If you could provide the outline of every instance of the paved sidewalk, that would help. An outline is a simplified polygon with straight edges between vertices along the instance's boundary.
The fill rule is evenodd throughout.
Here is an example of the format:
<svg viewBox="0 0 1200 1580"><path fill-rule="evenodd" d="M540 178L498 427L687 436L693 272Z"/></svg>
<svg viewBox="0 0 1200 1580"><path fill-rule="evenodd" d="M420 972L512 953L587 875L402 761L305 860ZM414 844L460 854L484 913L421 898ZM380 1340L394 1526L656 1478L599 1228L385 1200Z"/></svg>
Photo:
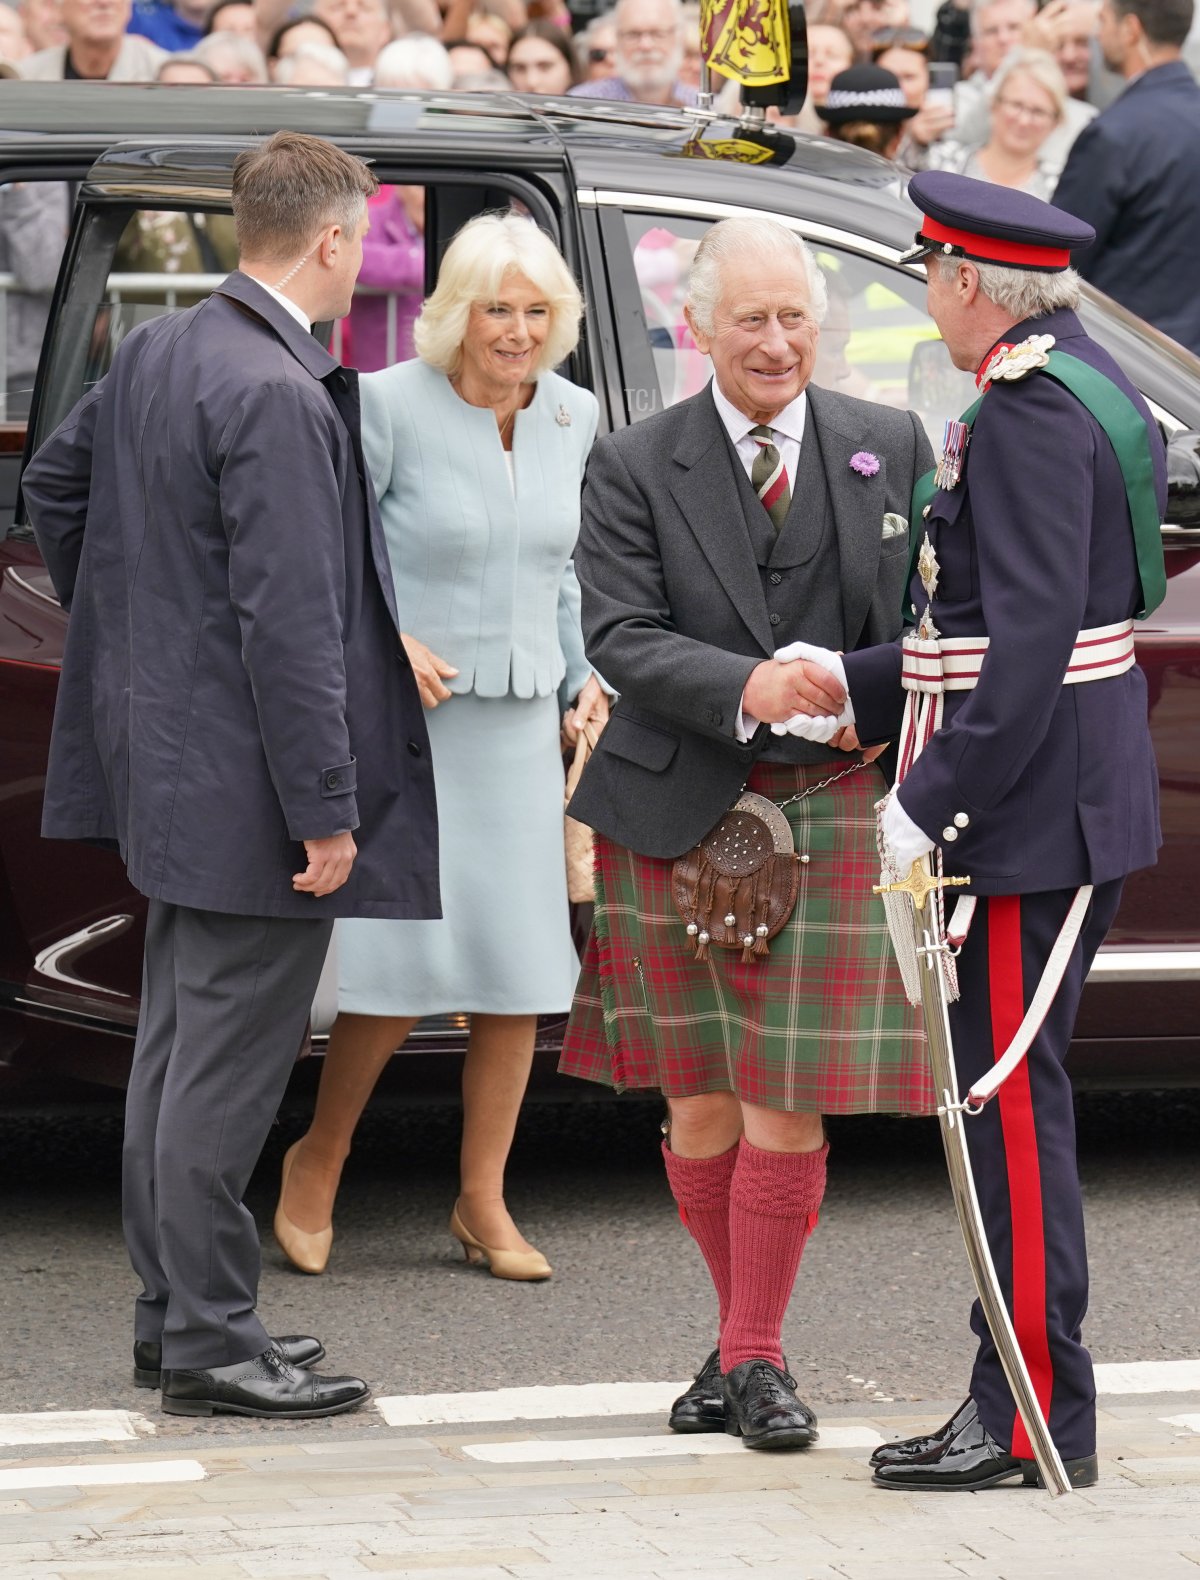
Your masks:
<svg viewBox="0 0 1200 1580"><path fill-rule="evenodd" d="M1017 1486L975 1495L902 1495L871 1488L864 1460L873 1442L939 1423L958 1401L931 1406L920 1414L822 1415L822 1446L802 1455L756 1454L723 1437L666 1440L661 1416L396 1430L366 1409L353 1433L310 1422L266 1434L249 1421L236 1432L204 1430L157 1445L152 1435L98 1449L43 1443L0 1464L0 1575L5 1580L100 1580L130 1574L141 1580L346 1580L380 1574L458 1580L657 1580L684 1576L736 1580L760 1569L796 1580L1125 1580L1200 1580L1200 1397L1175 1394L1115 1405L1101 1411L1102 1485L1061 1499ZM140 1484L79 1485L97 1475L183 1478Z"/></svg>

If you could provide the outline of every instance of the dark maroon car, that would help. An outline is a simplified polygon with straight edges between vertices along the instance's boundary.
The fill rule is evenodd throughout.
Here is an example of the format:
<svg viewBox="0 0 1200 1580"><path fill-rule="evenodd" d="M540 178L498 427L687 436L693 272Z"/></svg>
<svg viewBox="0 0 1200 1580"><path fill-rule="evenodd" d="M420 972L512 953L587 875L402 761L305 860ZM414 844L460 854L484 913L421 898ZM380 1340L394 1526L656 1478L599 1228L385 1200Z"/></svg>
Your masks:
<svg viewBox="0 0 1200 1580"><path fill-rule="evenodd" d="M146 317L192 305L230 268L229 188L232 159L253 138L285 125L324 134L374 161L382 181L425 188L427 290L447 240L470 214L517 201L556 237L585 288L585 333L568 371L599 397L602 431L635 422L703 386L707 368L679 328L686 261L706 226L733 213L766 213L786 221L808 240L829 283L830 308L821 339L816 382L919 411L939 448L943 423L970 400L925 313L923 270L898 263L916 225L893 168L845 145L661 111L580 101L346 91L268 90L6 82L0 193L41 194L39 216L11 235L0 203L0 289L6 294L0 412L0 1081L9 1102L23 1089L43 1097L69 1078L119 1085L127 1071L137 1013L144 900L130 889L113 853L39 839L43 782L65 623L19 506L21 459L105 370L124 333ZM1165 845L1159 865L1130 879L1120 917L1087 987L1073 1060L1082 1081L1153 1086L1200 1081L1200 632L1200 361L1091 292L1081 315L1146 396L1172 447L1172 490L1164 539L1169 587L1165 603L1138 632L1160 772ZM461 1046L461 1016L424 1024L409 1049ZM401 355L399 292L386 293L386 361ZM335 349L355 363L354 320L332 332ZM37 376L19 360L46 332ZM547 1066L562 1022L541 1028ZM317 1029L330 1018L328 994L317 1006Z"/></svg>

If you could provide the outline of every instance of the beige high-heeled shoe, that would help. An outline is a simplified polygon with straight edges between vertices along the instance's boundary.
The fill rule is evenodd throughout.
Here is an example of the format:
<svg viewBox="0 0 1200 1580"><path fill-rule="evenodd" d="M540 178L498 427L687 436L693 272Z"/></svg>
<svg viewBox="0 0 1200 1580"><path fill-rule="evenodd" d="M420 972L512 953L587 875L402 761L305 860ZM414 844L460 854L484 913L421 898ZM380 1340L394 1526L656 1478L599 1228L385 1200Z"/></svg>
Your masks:
<svg viewBox="0 0 1200 1580"><path fill-rule="evenodd" d="M274 1218L273 1228L277 1242L290 1262L299 1270L313 1275L323 1273L328 1262L333 1238L332 1225L315 1233L302 1230L287 1217L283 1207L283 1201L295 1152L301 1143L298 1139L286 1152L283 1159L280 1198Z"/></svg>
<svg viewBox="0 0 1200 1580"><path fill-rule="evenodd" d="M528 1252L521 1252L489 1247L478 1240L467 1230L461 1219L456 1202L450 1218L450 1233L460 1242L467 1262L475 1266L486 1258L492 1276L517 1281L544 1281L552 1276L552 1267L541 1253L535 1249Z"/></svg>

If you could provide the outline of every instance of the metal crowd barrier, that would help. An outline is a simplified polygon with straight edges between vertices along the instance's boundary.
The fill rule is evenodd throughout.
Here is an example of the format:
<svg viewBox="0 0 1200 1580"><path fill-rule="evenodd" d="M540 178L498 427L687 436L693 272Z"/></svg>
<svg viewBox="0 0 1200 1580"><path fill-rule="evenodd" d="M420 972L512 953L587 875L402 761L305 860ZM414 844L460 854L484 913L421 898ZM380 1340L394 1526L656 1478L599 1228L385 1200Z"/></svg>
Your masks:
<svg viewBox="0 0 1200 1580"><path fill-rule="evenodd" d="M106 300L116 305L129 304L150 307L164 306L167 312L179 310L180 299L211 293L226 276L222 273L115 273L109 276L106 289ZM7 373L8 369L8 291L21 292L21 284L12 273L0 273L0 422L8 419ZM398 355L398 293L383 288L358 285L355 294L386 297L387 303L385 346L387 365L394 363ZM334 323L330 347L332 354L340 360L342 355L344 319Z"/></svg>

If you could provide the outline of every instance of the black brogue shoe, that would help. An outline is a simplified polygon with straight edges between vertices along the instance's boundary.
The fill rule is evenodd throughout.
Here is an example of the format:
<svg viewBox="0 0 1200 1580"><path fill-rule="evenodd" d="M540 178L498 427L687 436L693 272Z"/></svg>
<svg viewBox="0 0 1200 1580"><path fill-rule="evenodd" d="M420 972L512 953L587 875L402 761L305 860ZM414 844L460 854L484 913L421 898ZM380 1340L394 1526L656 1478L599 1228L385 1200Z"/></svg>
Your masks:
<svg viewBox="0 0 1200 1580"><path fill-rule="evenodd" d="M689 1387L672 1405L668 1425L671 1430L680 1433L720 1432L724 1430L725 1416L719 1349L714 1349L702 1366Z"/></svg>
<svg viewBox="0 0 1200 1580"><path fill-rule="evenodd" d="M729 1435L740 1436L746 1447L754 1449L797 1449L809 1447L818 1436L816 1415L797 1397L795 1379L766 1359L751 1359L732 1368L723 1378L725 1430Z"/></svg>

